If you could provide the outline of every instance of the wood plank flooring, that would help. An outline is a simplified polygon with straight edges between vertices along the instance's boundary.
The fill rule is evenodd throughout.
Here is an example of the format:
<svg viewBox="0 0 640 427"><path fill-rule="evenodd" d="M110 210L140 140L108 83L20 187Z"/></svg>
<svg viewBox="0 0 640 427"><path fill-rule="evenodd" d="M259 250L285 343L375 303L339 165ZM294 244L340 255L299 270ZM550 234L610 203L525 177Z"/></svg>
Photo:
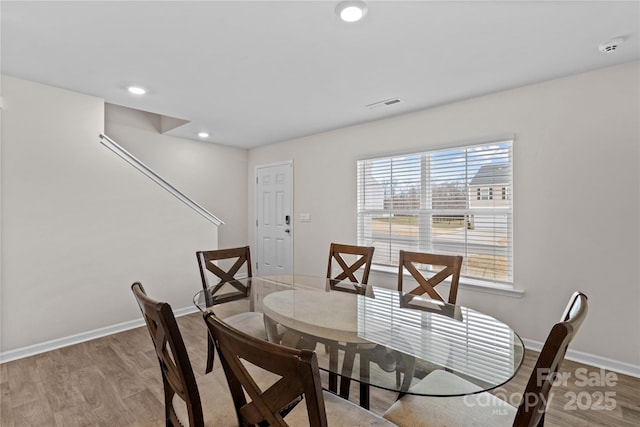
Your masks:
<svg viewBox="0 0 640 427"><path fill-rule="evenodd" d="M149 335L144 327L132 330L0 365L0 426L12 427L35 426L162 426L164 412L162 386L158 364ZM561 371L572 375L566 383L553 388L550 408L547 413L545 426L640 426L640 379L618 374L616 386L580 386L580 368L587 374L601 376L598 368L565 360ZM199 313L178 318L196 376L204 375L206 357L206 328ZM514 379L495 393L510 397L522 392L538 353L527 351L523 367ZM395 399L395 393L371 389L371 410L381 414ZM597 410L599 393L615 393L611 397L617 406L612 410ZM351 400L358 402L358 385L353 383Z"/></svg>

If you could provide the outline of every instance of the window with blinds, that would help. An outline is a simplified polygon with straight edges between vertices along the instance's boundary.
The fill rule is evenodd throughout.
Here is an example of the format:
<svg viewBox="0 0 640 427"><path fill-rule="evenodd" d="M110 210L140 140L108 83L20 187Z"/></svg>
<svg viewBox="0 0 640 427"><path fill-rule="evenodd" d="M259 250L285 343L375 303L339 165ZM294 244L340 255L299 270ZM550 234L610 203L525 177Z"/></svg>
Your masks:
<svg viewBox="0 0 640 427"><path fill-rule="evenodd" d="M512 139L485 144L363 160L357 162L357 197L358 245L375 246L374 264L397 267L399 250L461 255L464 257L462 276L492 281L511 283L513 275L513 230Z"/></svg>

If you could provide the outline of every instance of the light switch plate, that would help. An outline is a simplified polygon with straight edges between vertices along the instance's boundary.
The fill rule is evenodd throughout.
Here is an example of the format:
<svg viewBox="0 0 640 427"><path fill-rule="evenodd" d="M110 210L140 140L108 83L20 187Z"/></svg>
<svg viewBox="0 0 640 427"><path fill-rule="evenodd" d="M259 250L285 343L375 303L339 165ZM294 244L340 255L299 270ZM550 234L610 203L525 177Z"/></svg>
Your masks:
<svg viewBox="0 0 640 427"><path fill-rule="evenodd" d="M310 214L311 213L301 213L299 214L300 222L309 222L311 221Z"/></svg>

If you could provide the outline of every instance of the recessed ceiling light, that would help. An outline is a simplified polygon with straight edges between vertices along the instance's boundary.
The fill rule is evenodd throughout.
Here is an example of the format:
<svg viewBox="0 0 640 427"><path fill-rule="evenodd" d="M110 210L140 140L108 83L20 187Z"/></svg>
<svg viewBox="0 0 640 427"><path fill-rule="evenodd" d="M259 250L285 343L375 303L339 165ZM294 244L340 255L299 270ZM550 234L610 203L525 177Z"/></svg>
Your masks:
<svg viewBox="0 0 640 427"><path fill-rule="evenodd" d="M130 93L137 95L142 95L146 94L147 90L145 88L138 86L130 86L127 88Z"/></svg>
<svg viewBox="0 0 640 427"><path fill-rule="evenodd" d="M204 131L202 131L198 133L197 136L201 138L207 138L209 137L209 133Z"/></svg>
<svg viewBox="0 0 640 427"><path fill-rule="evenodd" d="M336 13L343 21L348 22L356 22L362 19L365 15L367 11L367 7L365 3L361 1L346 1L338 4L336 8Z"/></svg>

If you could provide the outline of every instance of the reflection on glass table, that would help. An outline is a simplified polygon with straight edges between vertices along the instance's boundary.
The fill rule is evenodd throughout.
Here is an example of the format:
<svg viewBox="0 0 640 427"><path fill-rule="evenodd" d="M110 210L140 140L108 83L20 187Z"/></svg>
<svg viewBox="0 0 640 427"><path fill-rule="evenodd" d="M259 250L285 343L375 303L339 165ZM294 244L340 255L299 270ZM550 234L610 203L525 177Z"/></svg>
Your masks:
<svg viewBox="0 0 640 427"><path fill-rule="evenodd" d="M361 405L368 407L368 385L407 394L439 396L456 396L486 391L504 384L515 375L523 360L524 347L520 338L510 327L490 316L465 307L452 305L372 285L362 287L318 277L294 275L242 278L228 285L228 292L218 289L215 301L204 289L194 296L194 303L202 310L212 309L220 318L233 314L251 311L264 313L265 326L269 340L292 346L310 346L316 349L320 369L328 373L332 391L337 391L335 382L330 379L341 376L340 394L347 395L350 379L360 383ZM444 385L426 389L413 387L429 370L444 369L465 379L480 387L472 390L448 389ZM316 343L334 343L325 347Z"/></svg>

